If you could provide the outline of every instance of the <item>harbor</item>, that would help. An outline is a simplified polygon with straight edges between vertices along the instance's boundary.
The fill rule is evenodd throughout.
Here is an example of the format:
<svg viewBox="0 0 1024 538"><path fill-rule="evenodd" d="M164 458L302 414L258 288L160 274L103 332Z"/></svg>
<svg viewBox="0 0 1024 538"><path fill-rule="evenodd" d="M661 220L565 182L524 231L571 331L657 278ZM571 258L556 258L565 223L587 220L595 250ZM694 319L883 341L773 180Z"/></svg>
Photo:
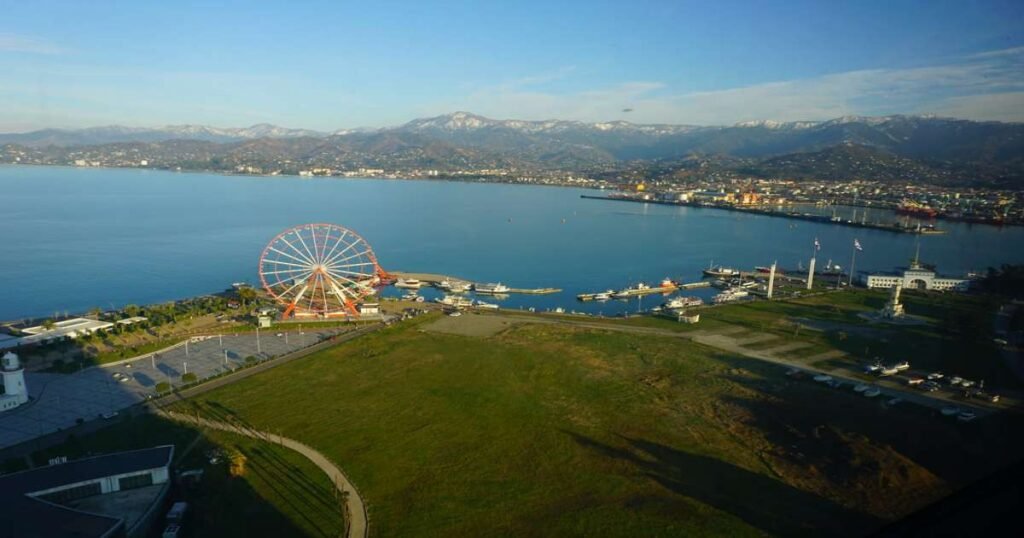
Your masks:
<svg viewBox="0 0 1024 538"><path fill-rule="evenodd" d="M876 222L868 222L865 217L859 220L802 212L776 210L758 206L743 206L732 204L659 199L632 195L604 196L597 196L582 194L579 198L593 200L615 201L662 205L717 209L775 217L806 221L822 224L830 224L847 227L875 230L904 234L929 235L936 235L947 233L931 224L926 225L919 223L913 225L907 220L890 223Z"/></svg>

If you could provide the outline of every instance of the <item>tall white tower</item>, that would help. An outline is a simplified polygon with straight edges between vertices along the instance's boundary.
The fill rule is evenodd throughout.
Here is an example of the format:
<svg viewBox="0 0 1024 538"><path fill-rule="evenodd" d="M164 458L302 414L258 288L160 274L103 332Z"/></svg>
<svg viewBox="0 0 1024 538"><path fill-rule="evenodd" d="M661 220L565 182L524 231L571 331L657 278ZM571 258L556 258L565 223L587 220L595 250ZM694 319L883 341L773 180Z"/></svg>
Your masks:
<svg viewBox="0 0 1024 538"><path fill-rule="evenodd" d="M16 354L12 352L7 352L0 360L0 379L3 392L0 396L0 411L11 409L26 403L29 399L27 387L25 382L24 371L20 364L20 360Z"/></svg>
<svg viewBox="0 0 1024 538"><path fill-rule="evenodd" d="M767 292L767 298L771 299L773 296L774 283L776 271L777 261L773 261L773 262L770 268L770 272L768 285Z"/></svg>

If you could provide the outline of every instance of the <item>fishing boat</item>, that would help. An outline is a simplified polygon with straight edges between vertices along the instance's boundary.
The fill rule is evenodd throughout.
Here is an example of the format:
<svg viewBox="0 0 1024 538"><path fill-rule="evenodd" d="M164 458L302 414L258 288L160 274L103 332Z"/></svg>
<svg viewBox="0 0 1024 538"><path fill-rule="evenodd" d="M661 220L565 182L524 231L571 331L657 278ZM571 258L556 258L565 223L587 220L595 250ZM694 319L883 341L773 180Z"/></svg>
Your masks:
<svg viewBox="0 0 1024 538"><path fill-rule="evenodd" d="M710 277L726 277L739 276L741 272L735 269L719 265L717 266L711 266L707 269L703 270L703 275Z"/></svg>

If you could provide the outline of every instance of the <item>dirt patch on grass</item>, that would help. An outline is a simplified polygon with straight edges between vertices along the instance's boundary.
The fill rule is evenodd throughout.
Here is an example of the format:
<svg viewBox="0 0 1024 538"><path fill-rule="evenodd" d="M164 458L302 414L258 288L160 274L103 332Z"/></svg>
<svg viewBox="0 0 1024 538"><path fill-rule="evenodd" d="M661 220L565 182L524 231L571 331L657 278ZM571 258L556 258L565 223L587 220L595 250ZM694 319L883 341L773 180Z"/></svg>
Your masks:
<svg viewBox="0 0 1024 538"><path fill-rule="evenodd" d="M503 317L472 314L464 314L456 317L444 316L433 322L423 326L424 330L441 333L475 337L487 337L496 335L519 322Z"/></svg>

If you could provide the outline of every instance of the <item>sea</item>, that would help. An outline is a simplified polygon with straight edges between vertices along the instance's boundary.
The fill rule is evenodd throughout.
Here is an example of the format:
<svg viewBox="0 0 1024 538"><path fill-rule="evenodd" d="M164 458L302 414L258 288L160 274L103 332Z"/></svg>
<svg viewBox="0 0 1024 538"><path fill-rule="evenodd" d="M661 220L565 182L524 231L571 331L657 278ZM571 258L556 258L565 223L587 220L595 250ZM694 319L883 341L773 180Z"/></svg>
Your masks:
<svg viewBox="0 0 1024 538"><path fill-rule="evenodd" d="M609 316L649 309L664 300L660 295L626 301L578 302L576 294L622 288L641 282L656 283L667 277L688 282L700 281L702 270L712 264L747 270L777 261L781 268L806 267L818 239L818 266L830 260L849 270L855 238L864 249L856 254L855 270L888 271L907 265L919 247L922 261L936 266L939 273L957 276L1009 263L1024 263L1024 228L937 221L946 234L917 236L713 209L582 199L581 194L600 195L600 191L561 187L444 181L236 176L147 170L0 165L0 321L162 302L222 291L238 281L258 284L258 260L263 247L281 230L307 223L334 223L358 232L372 247L384 270L443 274L476 282L500 282L515 288L555 287L564 291L550 295L512 295L497 300L503 308L561 309ZM902 217L872 208L871 220L894 221ZM709 298L714 290L695 290L684 294ZM842 208L844 219L855 209Z"/></svg>

